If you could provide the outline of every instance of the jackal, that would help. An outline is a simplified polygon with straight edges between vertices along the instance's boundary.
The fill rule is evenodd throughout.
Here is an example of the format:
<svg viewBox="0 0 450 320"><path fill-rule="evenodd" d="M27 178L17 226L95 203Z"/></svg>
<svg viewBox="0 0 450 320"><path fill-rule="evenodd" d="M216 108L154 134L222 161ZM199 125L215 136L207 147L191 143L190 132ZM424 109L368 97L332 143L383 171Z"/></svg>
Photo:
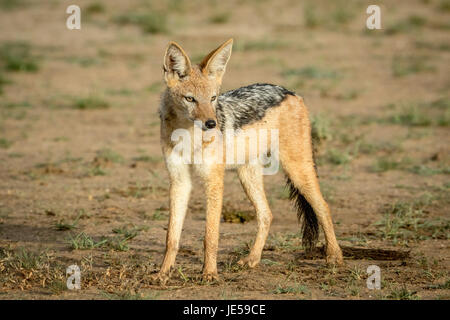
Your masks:
<svg viewBox="0 0 450 320"><path fill-rule="evenodd" d="M191 189L191 172L197 173L204 183L206 199L206 230L204 240L204 254L203 277L207 281L218 278L217 267L217 255L224 183L224 172L229 166L237 169L238 176L245 192L255 208L257 217L258 228L255 242L248 256L242 259L237 263L254 267L259 263L272 219L272 214L267 201L263 184L262 165L248 162L237 165L228 165L222 162L197 164L181 163L174 160L174 143L171 138L174 130L181 128L192 132L200 121L203 132L214 130L238 129L241 135L251 129L277 129L279 133L279 159L286 174L291 199L294 203L299 220L302 218L303 245L307 248L313 248L318 238L320 225L324 231L326 244L326 262L333 264L343 264L342 253L336 239L329 208L320 191L313 155L310 123L307 109L302 98L294 93L280 86L269 84L254 84L220 94L222 79L232 51L233 40L230 39L211 52L197 65L192 65L185 51L175 42L170 42L165 53L163 69L165 82L167 87L162 95L160 108L161 128L161 145L170 179L170 214L166 242L166 252L160 271L153 278L164 283L168 279L170 270L174 264ZM268 151L259 149L258 153Z"/></svg>

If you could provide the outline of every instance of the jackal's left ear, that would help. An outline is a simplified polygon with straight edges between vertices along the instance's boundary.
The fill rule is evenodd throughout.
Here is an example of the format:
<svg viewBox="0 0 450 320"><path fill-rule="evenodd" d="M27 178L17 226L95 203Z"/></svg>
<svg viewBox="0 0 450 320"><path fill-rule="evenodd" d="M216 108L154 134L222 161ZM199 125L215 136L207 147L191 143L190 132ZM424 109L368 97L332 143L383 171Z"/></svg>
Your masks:
<svg viewBox="0 0 450 320"><path fill-rule="evenodd" d="M233 40L234 39L230 39L224 43L216 49L209 53L203 60L200 64L200 68L204 74L218 78L220 81L226 69L226 66L230 58L232 50Z"/></svg>

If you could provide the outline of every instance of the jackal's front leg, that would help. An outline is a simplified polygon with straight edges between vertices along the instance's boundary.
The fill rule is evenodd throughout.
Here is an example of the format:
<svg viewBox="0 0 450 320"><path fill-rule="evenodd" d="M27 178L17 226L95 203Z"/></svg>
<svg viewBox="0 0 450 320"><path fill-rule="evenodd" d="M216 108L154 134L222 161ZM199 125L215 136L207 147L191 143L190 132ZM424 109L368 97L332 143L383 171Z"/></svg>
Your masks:
<svg viewBox="0 0 450 320"><path fill-rule="evenodd" d="M217 256L219 236L219 227L221 216L223 196L223 188L224 170L223 166L218 165L210 168L205 176L205 180L206 208L206 228L204 242L204 255L203 278L204 280L209 281L214 279L218 280L217 265Z"/></svg>
<svg viewBox="0 0 450 320"><path fill-rule="evenodd" d="M170 211L169 222L166 239L166 250L164 259L160 270L155 278L163 284L168 280L170 271L175 262L175 259L178 251L182 228L187 209L191 188L191 183L189 167L185 164L173 165L168 165L170 180Z"/></svg>

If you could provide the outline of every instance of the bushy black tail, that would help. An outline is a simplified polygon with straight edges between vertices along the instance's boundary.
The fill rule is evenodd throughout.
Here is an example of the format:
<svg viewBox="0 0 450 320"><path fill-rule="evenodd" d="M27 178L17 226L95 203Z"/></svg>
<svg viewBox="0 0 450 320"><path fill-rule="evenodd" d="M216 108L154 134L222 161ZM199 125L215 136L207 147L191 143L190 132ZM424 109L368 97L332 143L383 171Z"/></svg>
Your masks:
<svg viewBox="0 0 450 320"><path fill-rule="evenodd" d="M309 251L314 248L318 240L319 232L319 226L318 222L317 217L313 209L309 203L290 179L291 178L287 177L287 185L286 185L289 189L289 198L294 202L294 206L297 212L298 221L302 223L301 227L302 231L302 243L308 252Z"/></svg>

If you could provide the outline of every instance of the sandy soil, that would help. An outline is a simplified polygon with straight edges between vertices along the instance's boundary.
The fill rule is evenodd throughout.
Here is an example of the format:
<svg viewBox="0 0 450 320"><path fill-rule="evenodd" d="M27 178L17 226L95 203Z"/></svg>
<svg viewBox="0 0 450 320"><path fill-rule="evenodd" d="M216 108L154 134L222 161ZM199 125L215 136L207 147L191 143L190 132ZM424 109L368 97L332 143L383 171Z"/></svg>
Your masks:
<svg viewBox="0 0 450 320"><path fill-rule="evenodd" d="M60 1L20 1L17 7L4 0L0 2L0 201L0 299L449 299L449 113L450 103L449 2L436 0L381 2L383 30L365 30L367 1L246 1L212 1L207 5L200 1L75 1L82 9L82 29L70 31L65 26L65 3ZM203 283L200 276L203 258L202 245L205 220L202 186L196 181L183 231L181 248L171 280L164 288L151 283L150 276L157 271L163 257L168 213L168 183L159 144L159 121L157 113L162 83L162 60L167 41L174 40L182 45L195 61L232 36L236 45L224 79L224 91L259 81L283 85L303 96L318 129L317 158L322 191L332 210L338 240L344 250L346 265L338 268L326 267L322 252L323 236L317 252L307 255L302 248L296 216L288 200L282 172L264 179L274 218L261 265L254 269L240 268L235 262L247 252L255 236L256 222L250 219L244 223L221 222L219 257L220 282ZM245 196L234 171L226 175L224 211L230 215L253 216L253 208ZM74 263L81 267L81 290L67 291L65 269ZM366 284L368 265L380 266L382 290L368 290ZM11 53L22 63L18 71L11 64ZM21 42L30 51L15 53Z"/></svg>

